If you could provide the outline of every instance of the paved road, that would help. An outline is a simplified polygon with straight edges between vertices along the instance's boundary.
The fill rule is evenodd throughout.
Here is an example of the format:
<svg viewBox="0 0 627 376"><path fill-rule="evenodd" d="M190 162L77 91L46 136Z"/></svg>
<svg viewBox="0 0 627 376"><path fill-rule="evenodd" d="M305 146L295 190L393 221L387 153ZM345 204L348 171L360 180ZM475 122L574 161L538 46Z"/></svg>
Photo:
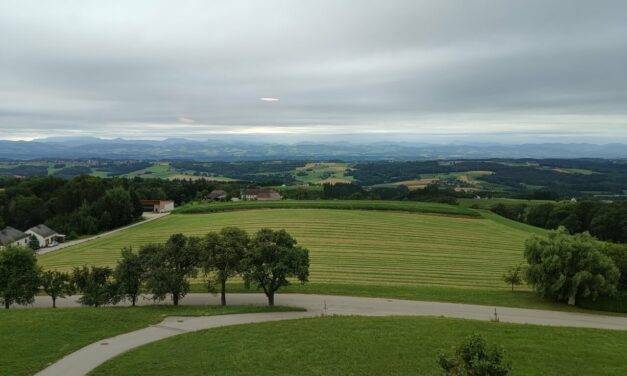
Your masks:
<svg viewBox="0 0 627 376"><path fill-rule="evenodd" d="M143 215L144 220L132 224L124 227L119 228L103 233L99 234L86 238L68 241L57 245L52 247L42 248L35 252L39 255L48 253L93 240L113 234L120 231L140 225L162 217L170 213L159 213L145 212Z"/></svg>
<svg viewBox="0 0 627 376"><path fill-rule="evenodd" d="M627 317L611 316L566 312L448 303L371 298L300 294L284 294L276 297L276 305L307 308L307 312L287 312L246 314L188 318L170 317L157 325L97 342L67 356L38 374L50 376L52 375L65 376L83 375L109 359L133 348L178 334L222 326L318 316L322 314L333 315L390 316L439 316L487 321L494 318L495 310L500 322L622 330L627 331ZM229 294L227 300L230 305L266 305L266 299L262 294ZM192 305L219 304L219 296L210 294L190 294L182 300L181 304ZM57 301L58 307L71 307L78 306L75 296ZM49 297L38 297L33 307L50 307L51 303ZM139 304L154 304L149 300L141 300Z"/></svg>
<svg viewBox="0 0 627 376"><path fill-rule="evenodd" d="M326 308L326 314L349 315L384 316L398 315L427 316L438 316L489 321L494 318L495 309L500 322L557 326L578 327L618 330L627 330L627 317L602 315L583 313L502 307L466 304L359 297L307 294L278 294L275 299L276 305L305 308L309 311L321 313ZM228 294L226 302L230 305L267 305L265 295L258 293ZM181 300L181 304L190 305L219 305L219 295L204 293L188 295ZM76 307L81 305L76 301L78 296L57 300L57 307ZM51 307L51 299L46 296L38 296L34 304L28 307ZM139 304L146 305L155 304L146 296L140 299ZM172 304L167 301L162 304Z"/></svg>

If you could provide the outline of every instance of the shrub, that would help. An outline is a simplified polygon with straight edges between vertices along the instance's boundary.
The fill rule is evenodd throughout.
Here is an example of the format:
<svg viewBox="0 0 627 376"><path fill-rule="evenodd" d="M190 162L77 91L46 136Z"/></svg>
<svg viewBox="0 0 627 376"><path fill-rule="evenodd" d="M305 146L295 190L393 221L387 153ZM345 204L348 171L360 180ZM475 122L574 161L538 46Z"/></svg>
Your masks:
<svg viewBox="0 0 627 376"><path fill-rule="evenodd" d="M486 341L480 334L473 334L464 341L460 346L456 348L453 355L448 357L442 352L438 355L437 362L444 372L445 375L456 376L503 376L508 374L511 369L511 364L504 359L504 350L496 346L488 346Z"/></svg>

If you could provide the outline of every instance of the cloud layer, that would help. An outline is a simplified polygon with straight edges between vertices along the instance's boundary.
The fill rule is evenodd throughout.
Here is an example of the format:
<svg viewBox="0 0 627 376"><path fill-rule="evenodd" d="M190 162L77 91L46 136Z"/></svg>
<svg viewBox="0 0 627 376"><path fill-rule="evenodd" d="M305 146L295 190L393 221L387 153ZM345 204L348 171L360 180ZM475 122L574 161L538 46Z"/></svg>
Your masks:
<svg viewBox="0 0 627 376"><path fill-rule="evenodd" d="M405 139L437 137L515 140L575 140L590 141L627 140L627 29L625 1L528 1L512 2L478 1L451 2L406 0L374 1L357 0L249 1L135 1L131 2L73 1L43 2L6 0L0 6L0 138L17 139L56 135L85 135L146 138L175 137L212 137L225 134L286 134L308 139L317 135L374 134Z"/></svg>

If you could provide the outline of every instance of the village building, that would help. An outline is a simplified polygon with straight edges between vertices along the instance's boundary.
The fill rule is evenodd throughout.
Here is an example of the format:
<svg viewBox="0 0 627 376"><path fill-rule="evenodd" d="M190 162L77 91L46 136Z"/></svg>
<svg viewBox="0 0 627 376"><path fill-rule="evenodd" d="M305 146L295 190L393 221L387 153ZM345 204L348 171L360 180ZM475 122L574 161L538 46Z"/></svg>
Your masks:
<svg viewBox="0 0 627 376"><path fill-rule="evenodd" d="M174 208L174 201L168 200L140 200L143 207L145 212L146 211L157 213L163 213L172 211Z"/></svg>
<svg viewBox="0 0 627 376"><path fill-rule="evenodd" d="M211 192L207 195L207 200L214 201L223 201L227 199L227 192L223 190L216 189Z"/></svg>
<svg viewBox="0 0 627 376"><path fill-rule="evenodd" d="M247 189L242 192L241 197L242 200L257 200L261 201L280 200L283 198L281 194L274 189L266 188L250 188L252 189Z"/></svg>
<svg viewBox="0 0 627 376"><path fill-rule="evenodd" d="M37 239L40 248L48 247L53 246L65 240L66 235L60 234L54 230L45 225L41 224L40 225L32 227L25 232L29 237L33 236Z"/></svg>
<svg viewBox="0 0 627 376"><path fill-rule="evenodd" d="M0 250L10 245L21 246L27 246L29 241L29 235L23 232L12 227L7 227L0 231Z"/></svg>

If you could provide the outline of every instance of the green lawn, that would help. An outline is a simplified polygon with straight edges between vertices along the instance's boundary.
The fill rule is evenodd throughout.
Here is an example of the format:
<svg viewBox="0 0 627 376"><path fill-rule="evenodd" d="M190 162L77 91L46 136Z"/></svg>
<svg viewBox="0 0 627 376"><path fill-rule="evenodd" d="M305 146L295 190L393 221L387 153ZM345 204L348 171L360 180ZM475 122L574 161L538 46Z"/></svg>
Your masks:
<svg viewBox="0 0 627 376"><path fill-rule="evenodd" d="M505 348L507 358L512 361L514 375L627 375L627 363L623 357L627 352L627 337L624 332L495 323L439 318L401 317L327 317L225 327L177 336L153 343L128 352L102 365L92 375L171 375L175 374L196 375L390 375L441 375L436 363L437 353L441 350L448 352L471 333L482 333L490 343L497 343Z"/></svg>
<svg viewBox="0 0 627 376"><path fill-rule="evenodd" d="M119 256L121 247L164 241L171 233L181 232L192 235L199 235L228 226L239 226L250 231L265 227L288 230L304 246L311 250L311 281L319 283L341 283L357 285L402 285L406 286L425 285L464 288L506 289L500 277L506 269L523 261L523 243L530 233L487 219L376 211L307 209L276 209L239 211L197 215L172 215L89 242L40 256L39 261L44 267L67 270L80 265L113 265Z"/></svg>
<svg viewBox="0 0 627 376"><path fill-rule="evenodd" d="M30 375L44 368L51 363L74 351L98 340L146 327L160 322L167 316L205 316L235 313L247 313L274 310L269 308L253 307L184 306L177 307L169 306L147 306L131 308L57 308L0 310L0 375ZM294 310L279 307L275 310Z"/></svg>

